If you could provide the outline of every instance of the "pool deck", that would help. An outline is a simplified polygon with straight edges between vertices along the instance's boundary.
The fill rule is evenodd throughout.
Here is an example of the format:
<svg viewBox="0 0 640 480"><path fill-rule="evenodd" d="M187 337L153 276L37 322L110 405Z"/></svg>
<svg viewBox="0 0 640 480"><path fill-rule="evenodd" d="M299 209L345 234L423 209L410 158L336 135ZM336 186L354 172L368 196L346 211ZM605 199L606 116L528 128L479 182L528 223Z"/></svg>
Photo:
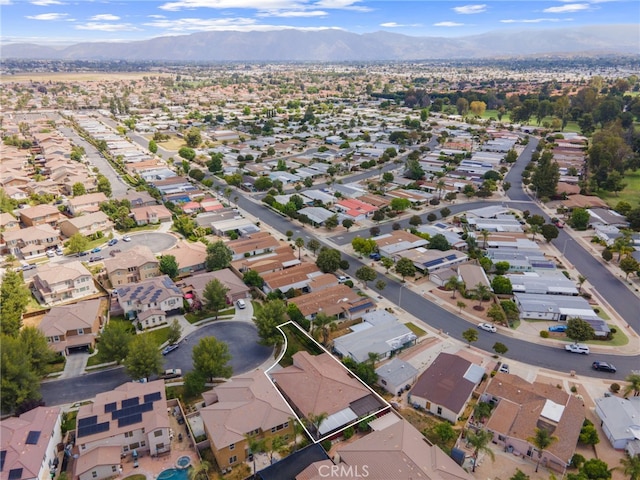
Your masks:
<svg viewBox="0 0 640 480"><path fill-rule="evenodd" d="M199 465L199 458L195 448L193 442L187 434L186 425L179 425L175 417L169 416L173 432L173 436L170 453L166 453L158 457L153 457L147 454L138 458L138 468L134 468L134 462L130 454L122 460L122 471L119 478L124 478L136 474L146 475L147 480L155 480L161 472L167 469L176 468L176 462L182 456L188 455L191 459L191 465ZM178 434L182 434L182 442L178 440Z"/></svg>

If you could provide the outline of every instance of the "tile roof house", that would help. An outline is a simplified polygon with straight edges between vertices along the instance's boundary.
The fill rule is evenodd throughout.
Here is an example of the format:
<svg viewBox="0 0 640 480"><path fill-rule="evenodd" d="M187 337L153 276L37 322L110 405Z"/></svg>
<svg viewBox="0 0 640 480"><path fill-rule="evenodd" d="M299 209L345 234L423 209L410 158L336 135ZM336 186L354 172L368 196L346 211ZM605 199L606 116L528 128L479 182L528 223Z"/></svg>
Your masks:
<svg viewBox="0 0 640 480"><path fill-rule="evenodd" d="M342 199L334 204L334 208L338 211L354 221L361 221L367 218L379 209L377 207L353 198L351 199Z"/></svg>
<svg viewBox="0 0 640 480"><path fill-rule="evenodd" d="M244 273L249 270L253 270L261 275L289 268L302 263L295 254L289 245L284 245L275 249L271 252L261 255L252 257L248 257L232 262L232 267L240 273Z"/></svg>
<svg viewBox="0 0 640 480"><path fill-rule="evenodd" d="M74 478L81 480L99 480L116 476L123 457L135 450L140 454L157 455L171 450L170 428L164 380L145 383L133 382L126 383L110 391L98 394L92 403L85 404L77 411L76 444L79 454L74 466Z"/></svg>
<svg viewBox="0 0 640 480"><path fill-rule="evenodd" d="M29 227L17 230L1 232L8 252L20 258L33 258L45 255L47 250L53 248L61 244L60 233L49 225L44 225Z"/></svg>
<svg viewBox="0 0 640 480"><path fill-rule="evenodd" d="M141 312L152 309L158 309L170 315L179 313L183 305L183 295L181 291L167 275L151 278L136 283L124 285L117 288L117 301L126 316L130 318L135 317Z"/></svg>
<svg viewBox="0 0 640 480"><path fill-rule="evenodd" d="M49 346L55 351L66 355L74 351L85 351L95 346L95 342L102 326L106 320L101 304L101 299L92 299L69 305L52 307L42 319L38 327L46 338Z"/></svg>
<svg viewBox="0 0 640 480"><path fill-rule="evenodd" d="M235 274L229 268L221 270L196 274L183 279L179 284L185 294L191 294L201 301L203 301L203 292L207 284L212 280L217 279L229 289L226 295L228 304L231 304L239 299L244 299L250 297L250 288Z"/></svg>
<svg viewBox="0 0 640 480"><path fill-rule="evenodd" d="M340 319L350 318L354 318L375 308L375 302L372 298L359 296L354 290L343 284L340 284L317 291L289 299L288 302L296 305L305 318L312 319L321 311L330 316L336 316Z"/></svg>
<svg viewBox="0 0 640 480"><path fill-rule="evenodd" d="M11 213L3 212L0 215L0 227L4 232L11 231L20 230L20 223Z"/></svg>
<svg viewBox="0 0 640 480"><path fill-rule="evenodd" d="M132 214L135 221L138 226L141 226L149 224L154 224L170 222L172 218L171 212L163 205L153 205L149 206L145 206L131 209Z"/></svg>
<svg viewBox="0 0 640 480"><path fill-rule="evenodd" d="M292 267L262 275L264 282L263 289L265 293L269 293L273 291L278 290L285 292L291 289L305 289L307 292L310 284L314 278L324 275L314 263L304 262L300 264ZM336 281L337 285L337 278L333 276Z"/></svg>
<svg viewBox="0 0 640 480"><path fill-rule="evenodd" d="M194 273L205 269L205 263L207 255L207 246L200 242L190 242L185 240L181 240L170 250L165 252L165 254L174 256L178 265L178 274L182 276Z"/></svg>
<svg viewBox="0 0 640 480"><path fill-rule="evenodd" d="M81 213L91 213L99 211L100 204L108 200L104 193L100 192L82 195L69 199L68 206L70 213L75 216Z"/></svg>
<svg viewBox="0 0 640 480"><path fill-rule="evenodd" d="M66 219L55 206L47 204L43 204L32 207L19 209L20 221L26 226L35 226L48 224L55 228L60 221Z"/></svg>
<svg viewBox="0 0 640 480"><path fill-rule="evenodd" d="M159 261L149 247L145 245L137 245L129 250L117 254L112 258L105 259L104 263L111 286L115 288L120 285L134 283L156 277L160 275L159 265Z"/></svg>
<svg viewBox="0 0 640 480"><path fill-rule="evenodd" d="M91 274L81 262L77 261L72 261L65 264L49 264L39 265L33 279L33 285L32 290L39 302L45 305L52 305L68 301L81 299L98 293Z"/></svg>
<svg viewBox="0 0 640 480"><path fill-rule="evenodd" d="M279 247L281 243L273 236L267 232L257 232L245 238L241 238L227 242L226 245L232 252L232 260L238 260L247 256L254 256L270 252Z"/></svg>
<svg viewBox="0 0 640 480"><path fill-rule="evenodd" d="M356 378L339 362L328 353L313 356L304 350L293 354L293 365L280 369L269 374L290 405L301 418L326 413L327 417L312 434L318 439L344 426L381 409L385 405L360 380Z"/></svg>
<svg viewBox="0 0 640 480"><path fill-rule="evenodd" d="M328 461L314 463L297 476L295 480L320 480L330 477L333 471L340 472L338 478L349 478L396 479L400 480L413 479L436 480L473 480L473 476L465 471L450 457L439 448L430 444L420 432L407 421L390 413L370 422L372 432L348 444L337 447L337 452L334 458L335 463Z"/></svg>
<svg viewBox="0 0 640 480"><path fill-rule="evenodd" d="M46 480L52 478L51 474L57 465L58 444L62 441L61 425L62 413L61 409L57 407L46 407L40 406L26 412L17 417L4 418L0 424L0 475L3 479L22 480Z"/></svg>
<svg viewBox="0 0 640 480"><path fill-rule="evenodd" d="M101 211L86 214L69 219L65 219L59 223L60 230L66 237L70 237L77 233L79 233L84 236L92 235L101 232L106 238L113 229L113 224L109 219L105 213Z"/></svg>
<svg viewBox="0 0 640 480"><path fill-rule="evenodd" d="M434 361L418 379L408 396L408 402L422 408L455 424L462 413L474 390L480 382L486 370L457 355L445 353L440 353Z"/></svg>
<svg viewBox="0 0 640 480"><path fill-rule="evenodd" d="M230 380L214 387L209 397L214 401L200 410L200 415L212 450L218 464L222 468L235 465L245 461L249 453L248 436L259 438L269 438L276 435L288 437L293 435L293 412L263 371L258 370L234 377Z"/></svg>
<svg viewBox="0 0 640 480"><path fill-rule="evenodd" d="M547 448L542 454L541 465L564 473L573 456L585 416L585 409L582 400L553 385L540 382L530 383L518 376L498 372L489 382L480 398L481 401L490 402L496 405L485 428L494 434L493 442L511 449L515 452L532 457L537 461L538 452L528 439L534 436L536 428L544 428L560 439Z"/></svg>

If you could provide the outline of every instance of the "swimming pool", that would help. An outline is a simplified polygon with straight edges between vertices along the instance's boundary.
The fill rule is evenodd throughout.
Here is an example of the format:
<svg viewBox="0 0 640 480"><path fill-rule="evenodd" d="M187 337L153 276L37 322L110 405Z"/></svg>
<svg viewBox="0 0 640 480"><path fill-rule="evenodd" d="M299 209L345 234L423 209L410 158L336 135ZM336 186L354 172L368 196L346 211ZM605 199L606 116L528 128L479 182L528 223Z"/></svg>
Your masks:
<svg viewBox="0 0 640 480"><path fill-rule="evenodd" d="M162 471L158 476L156 480L188 480L188 469L180 469L173 468Z"/></svg>

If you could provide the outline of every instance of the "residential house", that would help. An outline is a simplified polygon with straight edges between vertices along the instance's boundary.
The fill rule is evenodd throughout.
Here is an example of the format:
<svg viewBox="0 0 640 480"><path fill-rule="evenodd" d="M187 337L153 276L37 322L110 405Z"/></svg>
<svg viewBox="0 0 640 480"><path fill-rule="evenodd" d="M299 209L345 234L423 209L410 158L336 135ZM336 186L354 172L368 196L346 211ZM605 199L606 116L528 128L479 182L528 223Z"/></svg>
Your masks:
<svg viewBox="0 0 640 480"><path fill-rule="evenodd" d="M437 224L433 225L421 225L416 228L421 233L425 233L431 236L440 235L444 236L447 241L451 246L452 249L457 250L466 250L468 246L467 242L459 236L456 232L446 228L446 225L442 224Z"/></svg>
<svg viewBox="0 0 640 480"><path fill-rule="evenodd" d="M361 221L367 218L379 209L377 207L366 203L354 198L349 199L342 199L334 204L334 209L355 222Z"/></svg>
<svg viewBox="0 0 640 480"><path fill-rule="evenodd" d="M640 396L631 396L627 398L622 398L615 396L596 398L595 400L596 406L595 411L601 421L601 426L605 435L611 444L613 448L620 450L629 448L629 444L635 444L639 442L640 436L640 425L638 419L640 416Z"/></svg>
<svg viewBox="0 0 640 480"><path fill-rule="evenodd" d="M573 456L585 416L583 400L558 388L554 384L538 382L530 383L515 375L498 372L489 382L479 400L496 405L486 425L486 429L493 434L493 442L515 454L525 455L537 463L539 452L530 440L535 434L537 428L547 429L548 433L560 439L549 446L542 452L541 465L554 470L564 473Z"/></svg>
<svg viewBox="0 0 640 480"><path fill-rule="evenodd" d="M392 258L394 254L419 247L423 247L428 244L428 241L418 236L403 230L396 230L386 234L380 235L373 238L378 248L379 253L383 256Z"/></svg>
<svg viewBox="0 0 640 480"><path fill-rule="evenodd" d="M309 293L288 300L288 302L296 305L305 318L309 319L313 319L320 311L330 316L335 316L340 320L347 318L355 318L375 308L375 302L372 298L359 296L354 290L343 284L339 284L322 290Z"/></svg>
<svg viewBox="0 0 640 480"><path fill-rule="evenodd" d="M394 316L385 310L373 310L362 315L362 322L350 333L334 339L333 344L334 351L341 357L349 357L359 363L369 361L371 353L376 355L378 361L389 357L403 349L415 344L417 336Z"/></svg>
<svg viewBox="0 0 640 480"><path fill-rule="evenodd" d="M76 301L83 298L97 294L98 292L93 280L91 273L80 261L73 261L63 264L47 264L39 265L33 278L33 285L32 290L35 296L42 305L52 305L73 300Z"/></svg>
<svg viewBox="0 0 640 480"><path fill-rule="evenodd" d="M22 414L18 417L4 418L0 424L0 475L3 479L20 480L50 480L55 475L55 471L58 464L58 446L62 441L61 423L62 419L62 410L58 407L49 407L39 406Z"/></svg>
<svg viewBox="0 0 640 480"><path fill-rule="evenodd" d="M289 245L282 245L271 252L258 256L248 257L232 262L232 268L242 274L252 269L261 275L289 268L302 263Z"/></svg>
<svg viewBox="0 0 640 480"><path fill-rule="evenodd" d="M319 443L312 443L304 447L300 448L278 461L257 472L255 476L256 480L296 480L297 478L306 480L307 477L298 477L306 468L313 464L327 461L332 464L326 452Z"/></svg>
<svg viewBox="0 0 640 480"><path fill-rule="evenodd" d="M66 219L60 222L60 231L68 238L78 233L84 236L88 236L101 233L107 236L112 232L113 224L104 212L100 211L92 213L86 214L76 217L70 219Z"/></svg>
<svg viewBox="0 0 640 480"><path fill-rule="evenodd" d="M338 361L327 353L314 356L305 351L298 351L293 356L293 364L289 366L270 373L272 379L291 407L302 418L324 413L328 416L312 432L313 436L318 439L345 426L382 409L386 405L367 387L359 379L355 377Z"/></svg>
<svg viewBox="0 0 640 480"><path fill-rule="evenodd" d="M207 255L207 246L200 242L190 242L185 240L181 240L177 242L176 246L169 251L165 252L165 254L174 256L178 265L178 275L183 276L191 274L205 269L205 263Z"/></svg>
<svg viewBox="0 0 640 480"><path fill-rule="evenodd" d="M481 381L485 373L485 369L460 356L443 352L438 355L434 361L419 378L409 393L408 398L409 403L447 420L455 424L463 412L474 390Z"/></svg>
<svg viewBox="0 0 640 480"><path fill-rule="evenodd" d="M123 199L128 199L132 208L136 208L140 207L158 205L156 199L147 192L143 191L127 190L127 191Z"/></svg>
<svg viewBox="0 0 640 480"><path fill-rule="evenodd" d="M453 250L442 251L435 249L426 249L423 247L403 251L392 256L395 262L401 258L409 258L420 272L431 274L433 272L449 268L453 268L458 265L468 261L467 255L459 251Z"/></svg>
<svg viewBox="0 0 640 480"><path fill-rule="evenodd" d="M245 238L240 238L236 240L229 241L226 245L232 252L232 260L238 260L242 258L268 253L272 251L280 246L280 242L268 232L258 232L249 235Z"/></svg>
<svg viewBox="0 0 640 480"><path fill-rule="evenodd" d="M14 255L19 258L23 258L27 259L45 255L47 250L55 248L61 244L60 235L58 231L53 229L49 224L44 225L29 227L17 230L3 232L2 236L6 246L7 252Z"/></svg>
<svg viewBox="0 0 640 480"><path fill-rule="evenodd" d="M394 357L388 362L382 365L375 370L378 377L377 384L390 393L394 395L398 394L406 390L415 383L420 372L410 364L402 360L398 357Z"/></svg>
<svg viewBox="0 0 640 480"><path fill-rule="evenodd" d="M183 296L182 292L168 276L163 275L158 277L149 278L136 283L119 286L116 290L118 303L126 316L130 318L137 317L138 314L147 310L162 310L168 315L178 314L182 308Z"/></svg>
<svg viewBox="0 0 640 480"><path fill-rule="evenodd" d="M160 275L159 265L159 261L149 247L145 245L137 245L132 248L124 252L118 253L112 258L108 258L104 260L105 269L112 287L143 281Z"/></svg>
<svg viewBox="0 0 640 480"><path fill-rule="evenodd" d="M76 352L87 351L95 347L96 339L106 320L102 299L92 299L68 305L52 307L42 319L38 327L47 340L49 347L55 351L64 355Z"/></svg>
<svg viewBox="0 0 640 480"><path fill-rule="evenodd" d="M154 224L170 222L172 218L171 212L163 205L153 205L149 206L145 206L130 209L137 226L142 226L150 224Z"/></svg>
<svg viewBox="0 0 640 480"><path fill-rule="evenodd" d="M32 226L45 225L47 224L54 228L58 227L58 222L65 219L65 218L55 206L47 204L43 204L32 207L24 208L19 210L20 219L23 224L28 227Z"/></svg>
<svg viewBox="0 0 640 480"><path fill-rule="evenodd" d="M151 382L128 382L110 391L98 394L93 401L82 405L78 411L75 434L76 448L79 456L75 462L73 476L79 480L101 480L117 476L123 459L134 451L139 455L157 455L171 451L169 414L165 394L165 385L163 379Z"/></svg>
<svg viewBox="0 0 640 480"><path fill-rule="evenodd" d="M602 225L613 226L624 229L629 227L629 223L624 215L622 215L612 210L604 208L592 208L588 210L590 217L588 226L593 227L596 225Z"/></svg>
<svg viewBox="0 0 640 480"><path fill-rule="evenodd" d="M504 275L511 281L513 292L536 294L564 295L577 296L579 293L575 283L558 270L554 270L549 272L543 271L527 272L520 274L510 274Z"/></svg>
<svg viewBox="0 0 640 480"><path fill-rule="evenodd" d="M466 289L471 291L475 289L478 285L482 285L492 290L489 280L484 270L480 265L468 264L457 265L458 278L463 282L466 287Z"/></svg>
<svg viewBox="0 0 640 480"><path fill-rule="evenodd" d="M226 295L227 304L231 304L240 299L245 299L250 297L250 288L236 275L228 268L220 270L196 274L183 279L179 284L187 299L195 298L202 302L204 301L203 292L207 284L215 279L219 280L223 285L229 289Z"/></svg>
<svg viewBox="0 0 640 480"><path fill-rule="evenodd" d="M81 213L93 213L99 211L101 203L105 202L109 199L101 191L96 193L92 193L75 197L68 200L68 209L73 216L77 216Z"/></svg>
<svg viewBox="0 0 640 480"><path fill-rule="evenodd" d="M437 271L429 275L429 280L437 285L437 286L444 287L449 280L449 279L453 277L458 278L458 274L456 270L450 268L446 268Z"/></svg>
<svg viewBox="0 0 640 480"><path fill-rule="evenodd" d="M4 232L14 231L20 229L20 222L10 213L6 212L2 212L0 215L0 228Z"/></svg>
<svg viewBox="0 0 640 480"><path fill-rule="evenodd" d="M246 461L250 453L248 438L267 439L277 436L281 436L290 441L294 435L293 422L294 415L288 405L263 371L258 369L251 372L237 376L226 382L218 385L204 395L206 406L200 410L200 416L218 466L224 469Z"/></svg>
<svg viewBox="0 0 640 480"><path fill-rule="evenodd" d="M339 478L358 478L395 479L462 480L473 480L473 476L462 468L448 455L438 447L426 441L422 433L414 427L406 420L393 413L388 413L369 422L372 432L354 441L337 446L333 461L325 460L313 463L295 478L301 480L321 480L330 476L332 472L338 472Z"/></svg>
<svg viewBox="0 0 640 480"><path fill-rule="evenodd" d="M310 290L309 286L313 279L324 275L314 263L303 262L295 266L262 275L264 282L263 289L265 293L269 293L278 290L282 292L286 292L291 289L303 290L307 294ZM337 285L337 278L332 274L336 283Z"/></svg>

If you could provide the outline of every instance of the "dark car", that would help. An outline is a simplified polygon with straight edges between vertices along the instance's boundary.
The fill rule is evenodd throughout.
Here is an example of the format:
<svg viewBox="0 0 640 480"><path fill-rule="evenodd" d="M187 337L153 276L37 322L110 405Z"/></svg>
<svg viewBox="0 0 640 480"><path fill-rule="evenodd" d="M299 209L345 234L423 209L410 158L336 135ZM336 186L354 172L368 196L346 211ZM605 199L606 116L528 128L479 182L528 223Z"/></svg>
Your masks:
<svg viewBox="0 0 640 480"><path fill-rule="evenodd" d="M113 246L118 243L118 239L114 239L116 238L112 239L108 242L108 246Z"/></svg>
<svg viewBox="0 0 640 480"><path fill-rule="evenodd" d="M77 255L80 256L85 256L89 254L89 252L85 251L81 252Z"/></svg>
<svg viewBox="0 0 640 480"><path fill-rule="evenodd" d="M595 370L608 372L612 373L616 373L617 370L615 366L611 364L606 362L594 361L592 364L592 368Z"/></svg>
<svg viewBox="0 0 640 480"><path fill-rule="evenodd" d="M97 262L103 260L103 256L92 256L91 258L90 256L89 262Z"/></svg>
<svg viewBox="0 0 640 480"><path fill-rule="evenodd" d="M162 355L166 355L179 347L179 344L171 344L167 346L161 351Z"/></svg>
<svg viewBox="0 0 640 480"><path fill-rule="evenodd" d="M376 252L369 254L369 258L375 260L375 261L379 261L381 259L381 255L378 253Z"/></svg>

